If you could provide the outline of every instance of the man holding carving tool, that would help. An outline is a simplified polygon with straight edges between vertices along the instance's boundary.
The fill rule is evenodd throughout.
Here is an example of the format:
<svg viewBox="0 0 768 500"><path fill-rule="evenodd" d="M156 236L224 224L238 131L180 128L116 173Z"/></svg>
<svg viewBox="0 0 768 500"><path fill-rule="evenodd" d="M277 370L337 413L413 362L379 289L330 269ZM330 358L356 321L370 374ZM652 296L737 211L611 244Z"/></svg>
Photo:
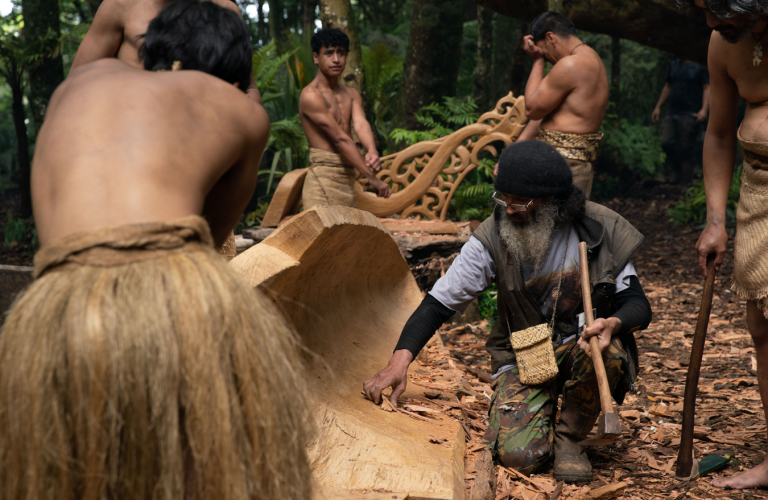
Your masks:
<svg viewBox="0 0 768 500"><path fill-rule="evenodd" d="M708 67L710 75L710 118L704 142L703 173L707 203L707 224L696 245L702 274L707 277L706 262L708 254L716 253L715 270L722 264L728 238L725 227L726 206L735 164L737 141L742 145L744 158L740 196L737 213L732 290L747 299L747 325L755 345L758 363L757 377L764 410L768 403L768 244L768 85L768 62L761 45L768 40L768 4L762 0L687 0L705 13L708 25L714 30L711 36L708 55ZM751 488L768 486L768 458L756 467L730 478L716 478L712 483L715 487ZM737 132L737 106L740 96L748 103L744 119Z"/></svg>
<svg viewBox="0 0 768 500"><path fill-rule="evenodd" d="M494 391L484 443L502 465L529 474L555 454L554 478L571 482L587 482L592 480L592 469L583 446L579 444L592 428L601 410L596 379L589 350L589 337L599 336L610 387L619 402L632 389L637 367L637 350L632 332L646 328L651 319L651 309L629 258L644 237L616 212L586 200L583 192L574 186L572 173L564 158L550 145L533 140L510 145L501 156L493 199L497 205L494 213L476 230L444 277L437 282L406 324L388 366L364 383L365 396L379 404L383 388L393 387L392 404L406 389L408 367L437 329L457 311L463 312L470 302L492 284L497 284L499 318L485 347L492 357ZM578 337L583 320L578 245L582 240L588 244L592 299L598 319ZM553 429L559 393L564 395L560 423Z"/></svg>

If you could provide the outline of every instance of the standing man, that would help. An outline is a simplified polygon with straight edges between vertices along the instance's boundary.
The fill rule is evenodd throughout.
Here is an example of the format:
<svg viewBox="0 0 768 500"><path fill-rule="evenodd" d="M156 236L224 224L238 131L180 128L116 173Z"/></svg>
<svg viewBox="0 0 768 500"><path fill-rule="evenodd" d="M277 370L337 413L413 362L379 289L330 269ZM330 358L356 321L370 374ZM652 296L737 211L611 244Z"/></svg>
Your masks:
<svg viewBox="0 0 768 500"><path fill-rule="evenodd" d="M762 0L693 0L693 4L704 11L709 26L714 29L709 45L708 65L711 82L710 117L704 143L703 170L707 204L707 223L696 245L702 274L706 277L706 259L709 254L716 253L715 267L719 268L722 263L728 239L725 226L727 200L734 168L738 140L742 144L744 160L735 241L733 291L747 299L747 325L755 346L758 363L757 376L764 411L768 404L768 108L768 58L763 55L762 43L768 42L768 8ZM711 483L717 487L752 488L768 486L768 458L756 467L730 478L717 478ZM738 101L741 96L748 104L740 129L736 132Z"/></svg>
<svg viewBox="0 0 768 500"><path fill-rule="evenodd" d="M555 12L545 12L535 19L531 26L531 34L524 38L524 49L535 61L525 89L525 100L526 114L531 121L517 141L536 139L552 145L566 160L573 174L573 182L589 198L593 182L593 165L602 136L599 129L608 106L609 86L606 69L599 55L576 36L575 26L566 16ZM554 65L548 75L544 76L545 61Z"/></svg>
<svg viewBox="0 0 768 500"><path fill-rule="evenodd" d="M652 123L658 123L663 105L668 101L669 105L667 114L662 122L661 142L666 155L668 169L671 173L669 180L672 185L682 182L684 189L692 182L693 167L697 162L697 149L701 129L699 125L705 122L709 107L709 74L706 67L689 60L675 59L670 65L667 78L659 99L652 113Z"/></svg>
<svg viewBox="0 0 768 500"><path fill-rule="evenodd" d="M104 59L79 67L55 90L37 141L31 179L35 221L42 247L34 259L34 283L14 302L0 333L0 497L12 499L84 499L88 498L234 500L250 498L303 500L312 497L310 468L307 457L306 398L294 334L266 297L243 281L215 251L233 228L256 187L258 166L269 136L269 119L263 108L243 94L251 73L252 53L246 29L238 15L209 1L174 0L149 24L141 53L146 71L115 59Z"/></svg>
<svg viewBox="0 0 768 500"><path fill-rule="evenodd" d="M646 328L651 319L650 307L630 259L632 254L644 237L621 216L602 206L587 201L581 191L572 184L572 174L564 158L549 145L533 140L510 145L501 155L493 200L498 204L493 214L476 230L450 268L427 295L406 324L388 365L363 385L366 397L379 404L385 387L392 387L392 405L406 389L408 367L438 328L456 312L463 312L472 300L495 282L498 288L499 317L485 346L492 359L494 393L489 412L490 422L483 441L498 462L528 475L554 455L554 479L572 482L590 482L593 471L582 441L593 427L601 411L597 383L589 351L589 338L598 335L612 392L619 403L633 385L637 367L637 351L632 332ZM522 383L511 339L515 333L549 324L558 374L548 381L536 385ZM583 311L578 251L581 240L589 247L592 300L597 312L594 325L579 332L579 313ZM563 395L560 422L555 426L558 396Z"/></svg>
<svg viewBox="0 0 768 500"><path fill-rule="evenodd" d="M157 16L161 9L173 0L104 0L99 7L90 27L79 47L72 65L70 72L85 64L104 58L115 58L135 67L142 68L138 53L145 32L150 21ZM261 97L252 76L246 93L254 102L261 103ZM242 16L236 4L230 0L210 0L215 3Z"/></svg>
<svg viewBox="0 0 768 500"><path fill-rule="evenodd" d="M371 128L366 118L359 92L342 84L339 79L345 67L349 44L349 37L339 29L320 29L311 38L314 63L319 67L315 79L303 89L300 97L299 108L301 123L310 147L310 168L305 179L302 193L303 205L305 209L318 205L339 205L358 207L355 191L355 169L367 178L379 197L388 198L391 194L391 188L375 176L374 172L380 171L381 164ZM366 151L365 158L361 156L351 136L352 127Z"/></svg>

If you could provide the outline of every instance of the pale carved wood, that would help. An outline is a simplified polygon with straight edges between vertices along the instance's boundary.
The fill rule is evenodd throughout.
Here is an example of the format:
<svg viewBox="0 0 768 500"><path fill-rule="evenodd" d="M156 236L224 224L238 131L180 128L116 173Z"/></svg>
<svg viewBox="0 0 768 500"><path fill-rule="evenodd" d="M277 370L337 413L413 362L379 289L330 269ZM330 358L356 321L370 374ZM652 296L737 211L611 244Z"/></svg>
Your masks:
<svg viewBox="0 0 768 500"><path fill-rule="evenodd" d="M368 180L359 175L356 190L359 208L380 217L387 217L398 213L403 218L417 214L428 220L445 220L448 208L459 184L480 163L478 156L481 151L486 151L496 158L501 152L492 144L499 141L507 145L515 141L527 124L523 96L515 98L511 92L497 102L495 109L482 115L476 123L462 128L447 136L433 141L420 142L400 152L382 158L382 169L376 176L391 186L393 192L390 198L377 198L374 193L366 192ZM287 174L280 182L262 224L263 227L276 227L283 217L297 212L296 193L300 192L303 176Z"/></svg>

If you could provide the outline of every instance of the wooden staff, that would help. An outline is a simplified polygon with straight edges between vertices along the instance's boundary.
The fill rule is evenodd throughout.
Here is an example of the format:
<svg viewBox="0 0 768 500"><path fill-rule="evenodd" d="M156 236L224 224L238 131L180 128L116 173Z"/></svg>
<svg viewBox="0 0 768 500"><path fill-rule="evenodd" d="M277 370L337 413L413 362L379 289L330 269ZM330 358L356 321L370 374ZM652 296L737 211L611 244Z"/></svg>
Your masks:
<svg viewBox="0 0 768 500"><path fill-rule="evenodd" d="M712 305L715 276L714 260L716 254L710 254L707 258L707 275L700 307L691 353L685 388L682 430L676 470L676 478L686 478L690 477L693 461L693 438L696 396L707 331Z"/></svg>

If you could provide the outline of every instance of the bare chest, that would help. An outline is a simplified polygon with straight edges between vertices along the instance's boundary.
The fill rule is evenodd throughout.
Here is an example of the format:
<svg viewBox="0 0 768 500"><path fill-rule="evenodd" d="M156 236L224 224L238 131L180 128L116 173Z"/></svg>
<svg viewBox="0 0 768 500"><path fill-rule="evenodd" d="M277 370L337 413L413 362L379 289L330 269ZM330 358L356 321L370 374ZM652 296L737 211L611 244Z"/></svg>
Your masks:
<svg viewBox="0 0 768 500"><path fill-rule="evenodd" d="M123 40L117 54L117 58L136 67L141 67L138 54L139 49L143 43L143 36L146 32L150 21L160 13L161 6L141 3L127 13L124 25L124 31Z"/></svg>
<svg viewBox="0 0 768 500"><path fill-rule="evenodd" d="M327 108L337 123L346 129L348 128L351 120L352 106L352 98L345 92L322 92Z"/></svg>
<svg viewBox="0 0 768 500"><path fill-rule="evenodd" d="M739 95L749 103L756 103L768 100L768 86L764 85L768 78L768 45L762 51L762 46L755 48L755 41L747 41L730 49L728 56L728 74L735 82L738 88Z"/></svg>

